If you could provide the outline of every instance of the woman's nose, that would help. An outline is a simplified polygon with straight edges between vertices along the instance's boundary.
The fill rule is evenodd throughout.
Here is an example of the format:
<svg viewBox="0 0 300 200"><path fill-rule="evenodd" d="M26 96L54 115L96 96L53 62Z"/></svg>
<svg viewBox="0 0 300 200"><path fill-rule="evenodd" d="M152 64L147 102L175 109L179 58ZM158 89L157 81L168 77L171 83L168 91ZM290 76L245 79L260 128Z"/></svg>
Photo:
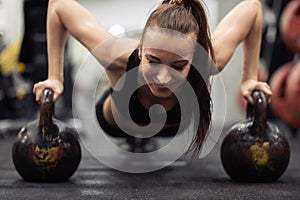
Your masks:
<svg viewBox="0 0 300 200"><path fill-rule="evenodd" d="M157 78L161 85L162 84L167 84L171 79L171 77L167 69L163 67L159 72L157 75Z"/></svg>

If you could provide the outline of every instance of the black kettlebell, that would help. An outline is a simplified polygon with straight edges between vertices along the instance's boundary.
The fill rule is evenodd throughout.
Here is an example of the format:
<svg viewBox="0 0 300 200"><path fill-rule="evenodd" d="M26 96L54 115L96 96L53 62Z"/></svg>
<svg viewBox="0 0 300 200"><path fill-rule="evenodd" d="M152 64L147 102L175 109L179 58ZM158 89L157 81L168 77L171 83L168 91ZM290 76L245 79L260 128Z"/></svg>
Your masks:
<svg viewBox="0 0 300 200"><path fill-rule="evenodd" d="M53 118L54 110L53 91L49 89L45 89L41 97L40 106L40 118L24 126L15 138L12 148L12 156L14 165L17 171L25 181L38 182L54 182L67 181L74 173L77 169L81 160L81 148L78 139L78 135L76 131L67 127L64 123Z"/></svg>
<svg viewBox="0 0 300 200"><path fill-rule="evenodd" d="M267 114L267 99L264 93L260 91L254 91L252 95L255 102L255 106L251 106L248 102L247 109L247 118L244 122L234 125L228 132L222 143L221 150L221 160L225 170L232 180L236 181L251 182L272 182L277 180L285 171L288 165L290 158L290 149L289 144L281 130L277 126L272 123L267 121L266 112Z"/></svg>

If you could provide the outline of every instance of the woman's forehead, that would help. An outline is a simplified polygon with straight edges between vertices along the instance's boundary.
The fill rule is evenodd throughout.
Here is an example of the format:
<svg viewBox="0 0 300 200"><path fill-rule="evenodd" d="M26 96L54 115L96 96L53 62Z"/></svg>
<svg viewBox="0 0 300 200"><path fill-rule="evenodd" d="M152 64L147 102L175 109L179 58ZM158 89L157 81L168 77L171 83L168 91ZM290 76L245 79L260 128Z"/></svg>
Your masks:
<svg viewBox="0 0 300 200"><path fill-rule="evenodd" d="M143 40L142 48L145 49L151 49L162 50L170 52L184 57L188 54L193 53L197 42L193 39L195 38L194 34L191 34L185 35L178 32L172 31L165 29L159 29L147 28L144 35Z"/></svg>
<svg viewBox="0 0 300 200"><path fill-rule="evenodd" d="M150 56L149 59L152 56L159 59L165 58L163 59L180 60L189 60L191 63L191 61L193 57L194 51L189 51L185 50L184 52L182 49L181 54L179 54L172 52L160 49L148 48L143 48L143 53Z"/></svg>

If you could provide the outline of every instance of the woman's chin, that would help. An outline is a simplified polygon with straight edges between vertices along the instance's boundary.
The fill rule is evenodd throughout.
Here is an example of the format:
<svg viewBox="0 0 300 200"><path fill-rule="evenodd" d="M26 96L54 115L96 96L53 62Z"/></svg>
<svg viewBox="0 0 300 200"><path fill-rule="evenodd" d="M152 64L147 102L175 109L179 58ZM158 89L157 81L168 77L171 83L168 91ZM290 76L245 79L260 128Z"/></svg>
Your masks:
<svg viewBox="0 0 300 200"><path fill-rule="evenodd" d="M154 86L154 84L150 86L150 89L152 93L155 97L161 98L165 98L169 97L173 94L171 90L169 88L161 86L155 84Z"/></svg>

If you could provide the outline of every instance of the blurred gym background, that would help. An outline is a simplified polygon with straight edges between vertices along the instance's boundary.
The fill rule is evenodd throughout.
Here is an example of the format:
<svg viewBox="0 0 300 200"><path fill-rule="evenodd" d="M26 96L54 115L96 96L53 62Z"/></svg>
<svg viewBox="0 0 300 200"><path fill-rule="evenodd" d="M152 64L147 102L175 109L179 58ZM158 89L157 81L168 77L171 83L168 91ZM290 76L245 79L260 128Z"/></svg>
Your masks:
<svg viewBox="0 0 300 200"><path fill-rule="evenodd" d="M47 0L0 0L0 137L13 133L29 121L36 117L38 110L32 91L33 84L46 78L47 74L46 33L46 18ZM105 27L115 34L142 28L149 13L160 1L154 0L77 0L94 14ZM273 73L285 63L295 59L296 54L289 50L281 39L278 25L282 11L289 0L261 0L264 7L264 26L260 64L260 80L269 81ZM239 84L241 75L242 57L241 47L238 47L229 64L220 75L224 82L226 98L218 96L222 88L213 87L213 93L216 101L226 102L225 127L229 127L245 118L245 104L239 93ZM62 96L56 104L56 117L63 119L72 118L72 92L74 79L77 69L88 55L88 51L70 36L67 43L65 66L65 90ZM236 0L203 0L206 6L209 21L212 31L223 16L240 1ZM269 117L275 120L279 120L290 129L292 133L296 134L299 127L277 116L270 110ZM224 115L215 110L214 120L221 125ZM105 87L107 82L98 83Z"/></svg>

